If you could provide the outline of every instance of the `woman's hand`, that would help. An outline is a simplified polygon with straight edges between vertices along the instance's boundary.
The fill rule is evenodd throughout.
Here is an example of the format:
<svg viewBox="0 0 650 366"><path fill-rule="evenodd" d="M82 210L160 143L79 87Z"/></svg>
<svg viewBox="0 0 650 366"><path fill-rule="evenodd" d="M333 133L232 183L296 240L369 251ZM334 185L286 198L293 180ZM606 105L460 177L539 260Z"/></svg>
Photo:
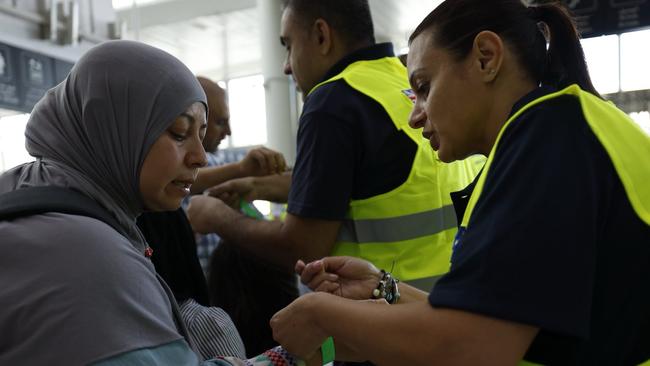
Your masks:
<svg viewBox="0 0 650 366"><path fill-rule="evenodd" d="M300 297L283 309L277 312L271 319L270 324L273 330L273 338L285 349L290 353L299 357L305 360L313 359L316 355L327 336L320 327L317 320L318 314L317 306L328 299L322 297L331 295L319 293L310 293Z"/></svg>
<svg viewBox="0 0 650 366"><path fill-rule="evenodd" d="M381 277L381 272L373 265L369 262L358 258L342 256L328 257L306 264L300 260L297 262L295 267L296 273L300 275L302 282L314 291L326 292L350 299L363 300L371 298L372 292L378 285Z"/></svg>
<svg viewBox="0 0 650 366"><path fill-rule="evenodd" d="M321 347L327 336L333 336L335 344L335 359L340 361L361 362L367 360L367 356L352 348L328 330L328 325L341 322L340 318L336 321L329 319L327 312L337 314L345 314L349 306L361 305L369 309L375 306L389 306L385 299L378 299L358 301L347 300L324 293L311 293L302 296L274 315L270 322L273 332L274 339L280 343L286 351L308 361L308 365L321 360ZM338 330L346 334L357 331L352 329Z"/></svg>

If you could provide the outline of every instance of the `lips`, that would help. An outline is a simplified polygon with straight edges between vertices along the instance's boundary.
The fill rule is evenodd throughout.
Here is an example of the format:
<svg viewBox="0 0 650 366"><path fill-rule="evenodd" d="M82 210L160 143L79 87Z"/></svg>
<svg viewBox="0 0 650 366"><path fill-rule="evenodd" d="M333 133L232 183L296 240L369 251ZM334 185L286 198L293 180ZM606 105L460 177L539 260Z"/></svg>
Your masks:
<svg viewBox="0 0 650 366"><path fill-rule="evenodd" d="M191 186L194 182L194 180L174 180L173 182L172 180L172 185L176 187L187 196L190 192Z"/></svg>
<svg viewBox="0 0 650 366"><path fill-rule="evenodd" d="M438 151L438 150L440 146L440 142L438 133L434 130L432 131L423 131L423 137L424 137L430 141L430 144L434 151Z"/></svg>
<svg viewBox="0 0 650 366"><path fill-rule="evenodd" d="M438 134L434 132L429 139L431 147L432 147L434 151L438 151L440 147L440 143L439 136Z"/></svg>

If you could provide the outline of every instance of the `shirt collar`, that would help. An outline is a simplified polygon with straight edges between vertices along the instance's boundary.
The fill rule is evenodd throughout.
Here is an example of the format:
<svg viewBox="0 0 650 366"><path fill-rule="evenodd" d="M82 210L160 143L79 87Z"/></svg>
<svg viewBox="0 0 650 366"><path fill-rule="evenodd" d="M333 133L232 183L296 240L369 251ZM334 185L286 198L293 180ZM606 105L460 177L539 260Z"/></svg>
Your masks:
<svg viewBox="0 0 650 366"><path fill-rule="evenodd" d="M351 64L357 61L373 60L388 57L394 57L393 43L387 42L385 43L380 43L367 47L356 50L345 56L334 65L325 75L321 82L325 81L339 74L347 67Z"/></svg>
<svg viewBox="0 0 650 366"><path fill-rule="evenodd" d="M555 88L548 86L539 86L528 93L521 98L516 102L515 102L511 111L508 117L508 119L518 111L529 103L545 95L555 92L556 90Z"/></svg>

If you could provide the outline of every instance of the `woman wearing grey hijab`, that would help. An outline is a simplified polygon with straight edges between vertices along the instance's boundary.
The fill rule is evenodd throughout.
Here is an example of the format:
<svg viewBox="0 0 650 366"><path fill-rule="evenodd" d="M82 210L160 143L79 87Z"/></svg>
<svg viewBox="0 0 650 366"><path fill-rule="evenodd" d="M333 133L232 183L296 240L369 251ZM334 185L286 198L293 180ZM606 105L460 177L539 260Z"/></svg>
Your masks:
<svg viewBox="0 0 650 366"><path fill-rule="evenodd" d="M199 361L181 334L186 334L174 300L164 282L158 280L151 262L145 255L150 250L135 224L136 217L145 210L161 211L176 209L187 194L199 168L206 163L201 142L205 132L207 104L204 92L193 74L176 58L158 49L133 41L110 41L93 48L79 60L66 80L48 92L35 107L26 128L26 149L37 160L17 167L0 176L0 194L29 187L54 186L73 190L93 199L119 223L115 229L103 222L89 217L53 212L0 221L0 342L0 365L140 365L198 365ZM279 348L260 359L278 357L290 364L297 362ZM204 364L229 364L249 361L219 359Z"/></svg>

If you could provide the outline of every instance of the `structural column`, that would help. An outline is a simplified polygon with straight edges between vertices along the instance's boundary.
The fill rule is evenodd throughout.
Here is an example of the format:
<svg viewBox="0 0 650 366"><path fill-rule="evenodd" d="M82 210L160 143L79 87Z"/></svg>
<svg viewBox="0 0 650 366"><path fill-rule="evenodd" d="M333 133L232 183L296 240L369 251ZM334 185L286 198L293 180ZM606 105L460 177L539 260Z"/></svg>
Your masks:
<svg viewBox="0 0 650 366"><path fill-rule="evenodd" d="M296 147L291 120L291 95L288 77L283 74L283 66L286 54L279 41L282 0L258 0L257 4L261 22L260 33L261 48L262 70L264 81L266 108L266 121L268 141L267 145L271 148L282 152L290 165L294 164Z"/></svg>

